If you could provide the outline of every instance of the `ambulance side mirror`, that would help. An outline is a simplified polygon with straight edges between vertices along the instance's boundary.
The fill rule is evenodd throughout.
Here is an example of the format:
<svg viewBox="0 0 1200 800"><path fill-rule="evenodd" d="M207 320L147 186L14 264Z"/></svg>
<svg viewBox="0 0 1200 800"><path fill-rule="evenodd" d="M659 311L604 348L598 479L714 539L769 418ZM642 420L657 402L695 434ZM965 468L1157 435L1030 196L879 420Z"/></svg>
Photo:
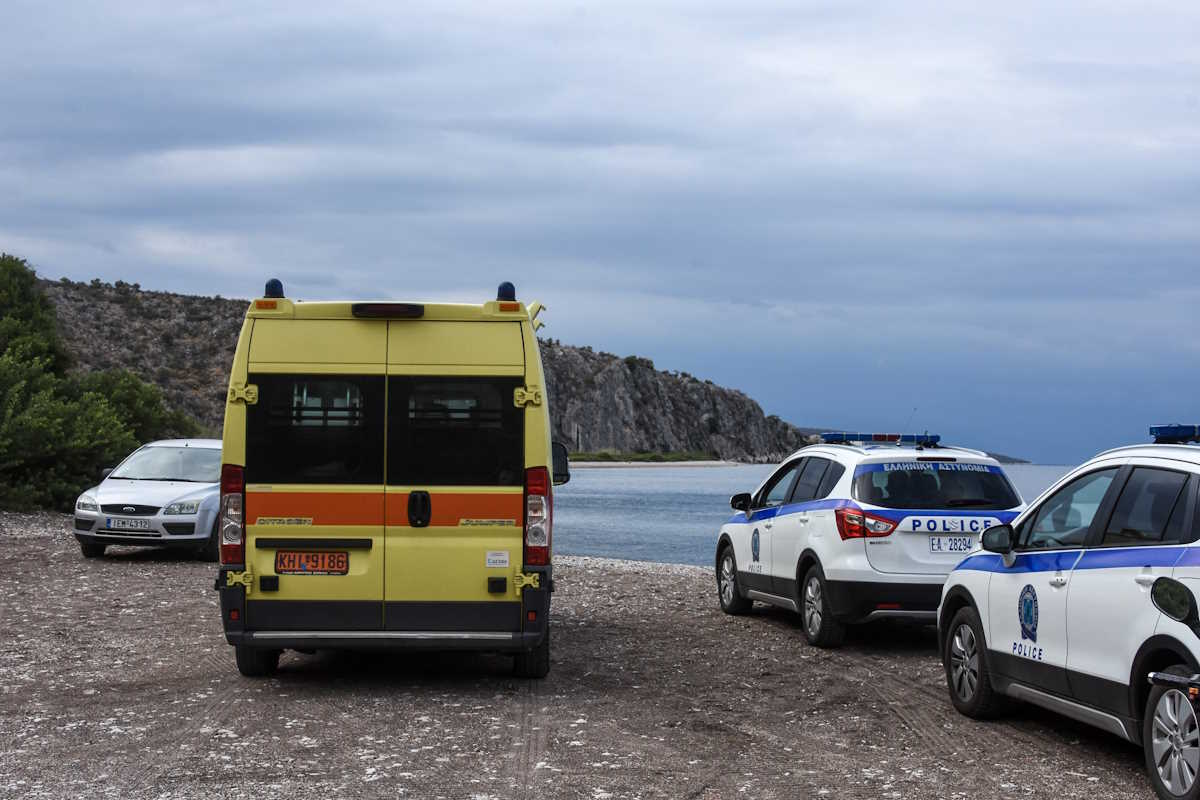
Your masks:
<svg viewBox="0 0 1200 800"><path fill-rule="evenodd" d="M552 447L552 479L554 485L562 485L568 483L570 479L569 462L568 452L566 446L558 442L553 442Z"/></svg>
<svg viewBox="0 0 1200 800"><path fill-rule="evenodd" d="M987 528L982 535L981 545L984 550L1008 556L1014 549L1014 531L1011 525L1002 524Z"/></svg>
<svg viewBox="0 0 1200 800"><path fill-rule="evenodd" d="M1200 636L1200 615L1195 597L1188 587L1176 580L1166 577L1159 577L1152 586L1151 593L1152 602L1165 615L1186 625Z"/></svg>
<svg viewBox="0 0 1200 800"><path fill-rule="evenodd" d="M748 513L752 502L751 494L747 493L740 493L732 496L730 500L730 505L733 510Z"/></svg>

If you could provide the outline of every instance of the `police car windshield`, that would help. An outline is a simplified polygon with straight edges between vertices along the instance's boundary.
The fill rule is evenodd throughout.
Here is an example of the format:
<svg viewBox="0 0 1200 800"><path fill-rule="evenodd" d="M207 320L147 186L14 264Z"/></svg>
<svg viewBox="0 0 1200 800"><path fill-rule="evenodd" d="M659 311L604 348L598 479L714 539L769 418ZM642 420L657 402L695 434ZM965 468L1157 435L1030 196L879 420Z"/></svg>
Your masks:
<svg viewBox="0 0 1200 800"><path fill-rule="evenodd" d="M992 465L955 462L920 462L911 461L864 464L856 469L853 493L856 500L881 507L903 509L942 509L1003 510L1018 506L1020 501L1001 469Z"/></svg>
<svg viewBox="0 0 1200 800"><path fill-rule="evenodd" d="M177 481L214 483L220 480L221 451L217 449L194 447L146 447L136 452L108 476L115 479Z"/></svg>

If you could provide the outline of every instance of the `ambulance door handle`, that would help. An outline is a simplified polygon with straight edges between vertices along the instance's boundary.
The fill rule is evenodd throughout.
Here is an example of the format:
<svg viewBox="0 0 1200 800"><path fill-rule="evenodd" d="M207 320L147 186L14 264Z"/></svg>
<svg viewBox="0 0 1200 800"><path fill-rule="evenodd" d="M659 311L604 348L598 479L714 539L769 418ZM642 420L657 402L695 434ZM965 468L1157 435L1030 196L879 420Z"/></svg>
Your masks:
<svg viewBox="0 0 1200 800"><path fill-rule="evenodd" d="M419 490L410 492L408 499L408 517L411 528L422 528L429 525L432 514L431 498L428 492Z"/></svg>
<svg viewBox="0 0 1200 800"><path fill-rule="evenodd" d="M1050 587L1059 588L1066 586L1068 582L1068 578L1060 574L1050 579L1049 581Z"/></svg>

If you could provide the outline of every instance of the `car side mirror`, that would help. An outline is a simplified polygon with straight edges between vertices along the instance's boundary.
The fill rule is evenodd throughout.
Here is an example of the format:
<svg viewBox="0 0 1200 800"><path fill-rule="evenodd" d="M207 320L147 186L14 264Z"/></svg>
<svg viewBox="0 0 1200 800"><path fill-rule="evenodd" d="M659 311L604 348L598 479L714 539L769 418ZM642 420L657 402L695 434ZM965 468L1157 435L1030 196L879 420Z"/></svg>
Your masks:
<svg viewBox="0 0 1200 800"><path fill-rule="evenodd" d="M730 500L730 505L733 510L748 513L752 500L750 493L740 493L732 496Z"/></svg>
<svg viewBox="0 0 1200 800"><path fill-rule="evenodd" d="M568 452L565 445L555 441L552 445L552 476L553 484L557 486L568 483L570 479L569 462Z"/></svg>
<svg viewBox="0 0 1200 800"><path fill-rule="evenodd" d="M106 479L110 475L114 468L104 468L101 472L101 480Z"/></svg>
<svg viewBox="0 0 1200 800"><path fill-rule="evenodd" d="M983 533L981 539L982 548L987 551L1007 556L1012 553L1014 546L1014 530L1011 525L1003 524L987 528Z"/></svg>
<svg viewBox="0 0 1200 800"><path fill-rule="evenodd" d="M1200 636L1200 614L1195 597L1189 588L1179 581L1166 577L1160 577L1153 584L1151 590L1151 599L1155 606L1167 616L1186 625Z"/></svg>

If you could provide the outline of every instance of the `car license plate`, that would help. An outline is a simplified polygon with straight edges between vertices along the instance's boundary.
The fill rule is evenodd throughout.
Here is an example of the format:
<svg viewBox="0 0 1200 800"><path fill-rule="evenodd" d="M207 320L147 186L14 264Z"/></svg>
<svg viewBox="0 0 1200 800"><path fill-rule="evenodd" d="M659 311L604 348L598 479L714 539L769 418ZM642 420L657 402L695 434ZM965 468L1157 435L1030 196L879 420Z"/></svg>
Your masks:
<svg viewBox="0 0 1200 800"><path fill-rule="evenodd" d="M969 553L975 548L974 537L968 536L930 536L929 541L930 553Z"/></svg>
<svg viewBox="0 0 1200 800"><path fill-rule="evenodd" d="M276 552L275 563L275 574L312 575L344 575L348 573L348 552L309 552L281 550Z"/></svg>
<svg viewBox="0 0 1200 800"><path fill-rule="evenodd" d="M151 525L150 520L146 519L128 518L106 518L106 523L105 527L112 530L151 530Z"/></svg>

